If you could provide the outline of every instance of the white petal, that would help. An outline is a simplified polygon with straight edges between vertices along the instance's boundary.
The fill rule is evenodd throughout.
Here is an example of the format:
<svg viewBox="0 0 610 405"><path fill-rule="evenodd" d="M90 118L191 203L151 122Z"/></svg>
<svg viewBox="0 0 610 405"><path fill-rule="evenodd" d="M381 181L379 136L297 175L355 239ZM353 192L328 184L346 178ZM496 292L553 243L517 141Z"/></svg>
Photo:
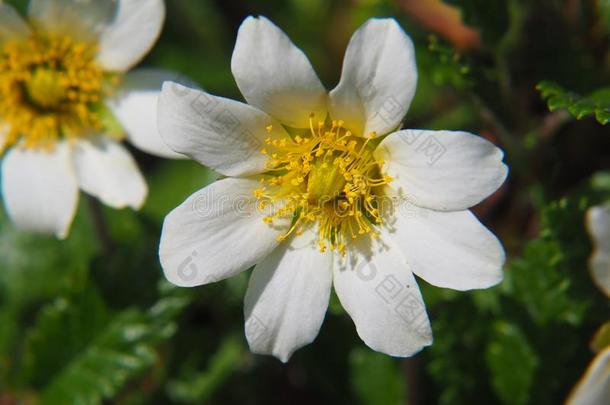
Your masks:
<svg viewBox="0 0 610 405"><path fill-rule="evenodd" d="M11 5L0 3L0 45L5 42L10 40L28 37L31 33L30 27L28 25L19 14Z"/></svg>
<svg viewBox="0 0 610 405"><path fill-rule="evenodd" d="M102 66L108 70L117 71L125 71L137 64L152 48L160 34L165 18L165 4L163 0L118 0L118 12L114 22L102 32L100 39L100 48L98 59Z"/></svg>
<svg viewBox="0 0 610 405"><path fill-rule="evenodd" d="M29 8L29 17L39 29L58 35L66 35L72 37L77 40L95 40L104 27L111 21L115 14L116 10L116 2L112 1L84 0L31 0Z"/></svg>
<svg viewBox="0 0 610 405"><path fill-rule="evenodd" d="M169 281L179 286L190 287L214 282L233 276L257 263L270 253L278 244L277 237L286 231L288 224L266 225L261 218L266 214L257 209L253 190L260 187L260 183L256 180L228 178L216 182L189 197L186 201L167 215L163 227L160 246L160 259L165 275Z"/></svg>
<svg viewBox="0 0 610 405"><path fill-rule="evenodd" d="M268 157L261 153L265 138L270 137L288 136L281 124L261 111L246 104L220 97L213 96L202 91L190 89L175 83L165 83L159 101L159 128L162 139L173 150L188 156L224 175L231 176L245 176L263 172ZM268 133L265 128L271 124L273 128L272 133Z"/></svg>
<svg viewBox="0 0 610 405"><path fill-rule="evenodd" d="M592 207L587 214L587 225L593 241L594 248L594 252L590 260L590 268L594 281L605 294L610 297L610 203L609 205Z"/></svg>
<svg viewBox="0 0 610 405"><path fill-rule="evenodd" d="M389 221L391 229L390 234L406 258L415 274L435 286L460 290L487 288L499 283L503 279L502 267L505 261L505 253L499 240L469 211L440 212L417 207L405 201L401 201L395 208L395 216Z"/></svg>
<svg viewBox="0 0 610 405"><path fill-rule="evenodd" d="M120 143L101 137L92 141L80 141L75 145L74 156L74 162L80 187L86 192L98 198L105 204L118 209L124 208L128 206L134 209L140 209L145 201L148 191L146 183L136 163L130 153Z"/></svg>
<svg viewBox="0 0 610 405"><path fill-rule="evenodd" d="M246 335L251 351L261 354L272 354L284 362L288 361L294 351L312 342L317 335L323 322L329 301L332 281L332 255L319 252L314 242L316 235L309 229L302 235L282 243L263 261L254 268L245 299Z"/></svg>
<svg viewBox="0 0 610 405"><path fill-rule="evenodd" d="M342 305L354 321L359 337L372 349L389 355L404 357L411 356L432 343L432 333L426 309L418 286L408 265L390 238L382 230L380 239L384 243L371 245L369 239L364 237L357 240L355 244L356 251L351 251L347 259L341 259L334 267L334 286Z"/></svg>
<svg viewBox="0 0 610 405"><path fill-rule="evenodd" d="M330 94L330 103L329 110L333 119L345 121L347 127L358 134L369 134L373 132L383 135L397 128L408 110L416 90L417 78L417 70L413 43L394 19L370 19L356 31L350 41L345 55L340 83Z"/></svg>
<svg viewBox="0 0 610 405"><path fill-rule="evenodd" d="M109 106L126 131L129 141L141 150L154 155L167 158L183 158L186 157L173 151L161 140L157 124L157 113L158 101L163 81L176 79L178 74L166 71L153 69L139 69L126 75L115 97L108 101Z"/></svg>
<svg viewBox="0 0 610 405"><path fill-rule="evenodd" d="M78 203L78 186L70 158L70 149L68 145L62 143L57 145L52 152L27 150L16 148L11 149L6 155L2 164L2 190L5 206L9 215L17 227L24 230L42 233L51 233L62 239L68 235L70 226L75 215Z"/></svg>
<svg viewBox="0 0 610 405"><path fill-rule="evenodd" d="M314 113L317 120L324 120L326 116L326 91L304 53L293 44L284 32L265 17L248 17L242 24L239 30L231 62L232 71L239 89L249 104L259 108L288 126L299 128L309 127L309 114Z"/></svg>
<svg viewBox="0 0 610 405"><path fill-rule="evenodd" d="M588 368L586 372L572 392L565 405L607 405L610 398L610 347L598 354Z"/></svg>
<svg viewBox="0 0 610 405"><path fill-rule="evenodd" d="M503 152L485 139L465 132L443 131L405 130L391 134L382 141L375 153L376 158L386 161L385 171L395 179L389 186L403 193L413 204L435 210L450 211L467 209L479 203L499 188L507 177L508 167L502 162Z"/></svg>

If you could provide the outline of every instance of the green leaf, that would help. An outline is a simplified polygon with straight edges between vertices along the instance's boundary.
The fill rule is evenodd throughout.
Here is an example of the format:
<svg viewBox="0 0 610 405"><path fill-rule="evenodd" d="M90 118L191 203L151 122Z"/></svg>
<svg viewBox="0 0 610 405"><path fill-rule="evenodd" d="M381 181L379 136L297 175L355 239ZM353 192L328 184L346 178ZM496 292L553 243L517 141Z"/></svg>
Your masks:
<svg viewBox="0 0 610 405"><path fill-rule="evenodd" d="M38 387L44 385L53 374L82 350L96 335L105 325L109 319L109 315L98 293L91 287L73 297L62 297L43 307L34 326L27 333L24 347L22 379L32 385Z"/></svg>
<svg viewBox="0 0 610 405"><path fill-rule="evenodd" d="M241 367L245 355L245 351L240 339L231 337L225 340L209 361L209 364L206 371L198 373L194 370L189 369L185 370L180 380L171 381L168 385L168 393L171 399L176 402L197 404L206 403L223 383L234 373Z"/></svg>
<svg viewBox="0 0 610 405"><path fill-rule="evenodd" d="M52 236L35 235L17 231L0 208L0 326L0 378L5 374L13 378L17 373L9 367L1 365L14 363L13 358L16 352L15 344L23 338L23 328L20 324L32 308L37 308L42 302L76 291L80 291L86 283L89 263L98 250L86 213L81 206L68 239L61 241Z"/></svg>
<svg viewBox="0 0 610 405"><path fill-rule="evenodd" d="M554 111L560 109L566 109L577 119L593 116L600 124L604 125L610 122L610 87L599 89L587 96L582 96L578 94L564 89L556 83L549 81L542 81L536 86L540 92L543 99L546 100L549 110Z"/></svg>
<svg viewBox="0 0 610 405"><path fill-rule="evenodd" d="M500 399L507 405L521 405L527 403L535 372L538 365L538 359L526 337L516 325L505 322L497 322L494 328L493 334L486 351L486 360L492 375L491 377L493 388Z"/></svg>
<svg viewBox="0 0 610 405"><path fill-rule="evenodd" d="M111 319L77 355L58 372L44 389L41 396L43 404L61 404L65 403L82 404L99 404L104 399L110 399L118 394L128 381L139 376L159 359L155 349L159 343L169 338L174 334L176 326L173 320L191 300L186 293L162 284L163 297L146 312L135 309L126 309Z"/></svg>
<svg viewBox="0 0 610 405"><path fill-rule="evenodd" d="M502 286L507 293L519 301L538 325L543 326L553 323L564 323L576 326L581 324L590 303L577 295L572 274L584 268L589 252L589 246L584 227L584 217L588 202L584 199L563 199L551 204L542 210L540 236L527 244L521 257L511 262L507 268L505 281Z"/></svg>
<svg viewBox="0 0 610 405"><path fill-rule="evenodd" d="M461 54L451 47L443 43L435 36L431 35L428 39L428 46L427 48L428 54L422 56L421 62L425 67L425 74L431 77L434 84L438 86L448 84L459 89L466 89L472 87L473 83L470 75L471 71L470 63L466 62Z"/></svg>
<svg viewBox="0 0 610 405"><path fill-rule="evenodd" d="M403 376L396 360L383 354L375 352L365 348L355 348L351 353L349 360L351 372L352 389L357 397L363 405L392 404L403 404L406 390Z"/></svg>

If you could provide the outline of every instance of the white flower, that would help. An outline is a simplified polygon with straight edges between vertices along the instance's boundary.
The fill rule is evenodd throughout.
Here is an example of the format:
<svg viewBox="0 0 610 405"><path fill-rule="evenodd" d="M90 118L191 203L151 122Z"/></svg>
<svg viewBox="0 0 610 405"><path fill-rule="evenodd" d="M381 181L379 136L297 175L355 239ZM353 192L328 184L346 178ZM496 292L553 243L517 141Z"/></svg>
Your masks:
<svg viewBox="0 0 610 405"><path fill-rule="evenodd" d="M61 238L67 236L78 204L79 188L113 207L141 207L147 194L147 186L132 156L120 142L126 135L130 142L144 151L165 157L180 157L166 147L159 136L156 124L157 98L163 81L177 77L169 72L154 70L140 70L124 74L144 57L158 37L165 17L164 0L31 0L26 21L9 5L0 3L0 152L7 150L2 163L2 195L7 212L17 227L25 230L54 234Z"/></svg>
<svg viewBox="0 0 610 405"><path fill-rule="evenodd" d="M587 211L586 224L592 239L594 251L589 260L589 266L593 280L606 296L610 296L610 204L592 207ZM585 373L572 391L565 405L606 405L610 400L610 347L607 347L596 355Z"/></svg>
<svg viewBox="0 0 610 405"><path fill-rule="evenodd" d="M589 265L592 277L597 285L606 295L610 297L610 204L603 206L598 206L590 208L587 214L587 226L592 239L594 251L590 259Z"/></svg>
<svg viewBox="0 0 610 405"><path fill-rule="evenodd" d="M568 398L566 405L608 405L610 398L610 346L597 355L589 366L587 370Z"/></svg>
<svg viewBox="0 0 610 405"><path fill-rule="evenodd" d="M332 288L355 323L359 336L373 349L395 356L411 356L432 342L431 327L414 274L435 285L460 290L490 287L502 280L503 246L468 210L498 188L508 175L501 151L486 140L464 132L403 130L395 132L407 111L415 91L417 76L413 43L393 19L371 19L355 33L348 46L339 85L328 94L304 54L268 18L247 18L241 26L232 58L232 73L248 105L166 82L159 100L159 126L162 138L172 148L227 176L191 196L165 218L159 255L167 279L180 286L195 286L228 278L255 265L245 299L246 336L253 352L271 354L286 362L295 350L314 340L322 324Z"/></svg>

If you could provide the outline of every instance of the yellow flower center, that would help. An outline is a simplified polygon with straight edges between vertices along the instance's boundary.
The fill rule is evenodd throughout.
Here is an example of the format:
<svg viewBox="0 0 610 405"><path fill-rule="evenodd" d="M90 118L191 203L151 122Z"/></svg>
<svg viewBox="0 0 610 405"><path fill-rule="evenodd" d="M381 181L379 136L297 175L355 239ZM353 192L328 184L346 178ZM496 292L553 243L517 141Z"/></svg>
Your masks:
<svg viewBox="0 0 610 405"><path fill-rule="evenodd" d="M261 187L253 191L260 210L272 205L280 207L263 220L270 225L274 220L287 218L292 220L292 227L278 239L283 240L293 233L300 234L305 226L318 224L318 243L321 253L329 249L345 255L348 242L363 235L378 236L376 227L382 223L381 206L384 186L393 180L382 174L383 162L374 159L373 152L378 142L374 133L366 137L357 136L344 127L344 121L320 122L315 125L311 114L309 132L279 139L266 138L267 147L260 151L269 156L267 167L268 171L261 179ZM272 127L267 127L268 132L272 132Z"/></svg>
<svg viewBox="0 0 610 405"><path fill-rule="evenodd" d="M95 61L97 45L76 41L67 37L54 37L37 33L27 40L9 42L0 48L0 122L7 124L10 129L6 145L17 144L29 148L51 148L60 138L75 138L88 136L103 129L103 120L100 114L101 102L108 94L111 87L116 84L116 79L109 79Z"/></svg>

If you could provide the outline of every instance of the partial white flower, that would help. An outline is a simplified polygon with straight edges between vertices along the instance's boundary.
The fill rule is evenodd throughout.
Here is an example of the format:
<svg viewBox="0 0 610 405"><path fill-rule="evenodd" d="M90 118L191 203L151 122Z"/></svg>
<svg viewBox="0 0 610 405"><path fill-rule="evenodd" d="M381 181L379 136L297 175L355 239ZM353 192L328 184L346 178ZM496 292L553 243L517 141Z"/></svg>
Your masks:
<svg viewBox="0 0 610 405"><path fill-rule="evenodd" d="M431 326L414 274L435 285L460 290L491 287L501 281L505 255L499 240L467 210L498 189L508 175L502 152L486 140L466 132L397 130L414 96L417 74L413 44L394 19L371 19L356 31L347 49L339 86L327 93L304 54L269 19L249 17L240 26L231 65L235 79L248 104L219 97L173 83L165 83L159 102L159 129L166 144L177 153L184 154L226 176L188 198L165 218L159 254L166 277L179 286L191 287L222 280L254 266L245 300L246 336L252 351L288 360L294 351L314 340L322 324L332 288L355 323L358 334L372 349L395 356L411 356L432 342Z"/></svg>
<svg viewBox="0 0 610 405"><path fill-rule="evenodd" d="M593 253L590 258L589 265L592 277L595 283L606 296L610 297L610 204L592 207L587 211L586 223L593 245ZM597 354L567 400L566 405L607 405L610 401L610 346Z"/></svg>
<svg viewBox="0 0 610 405"><path fill-rule="evenodd" d="M579 382L571 393L565 405L607 405L610 400L610 347L598 354L594 359Z"/></svg>
<svg viewBox="0 0 610 405"><path fill-rule="evenodd" d="M147 194L147 186L134 160L120 141L125 137L143 151L163 157L177 158L182 156L167 148L159 136L156 121L158 96L163 82L177 77L176 73L154 70L139 70L125 73L140 61L157 40L165 17L164 0L109 0L91 1L69 0L31 0L27 19L22 18L10 5L0 3L0 153L7 150L2 163L2 194L7 213L19 229L54 234L61 238L67 236L78 202L78 189L98 198L106 204L116 208L131 207L138 210L144 202Z"/></svg>
<svg viewBox="0 0 610 405"><path fill-rule="evenodd" d="M588 229L591 236L594 250L589 262L592 277L597 286L610 298L610 203L603 206L596 206L589 209L586 220Z"/></svg>

